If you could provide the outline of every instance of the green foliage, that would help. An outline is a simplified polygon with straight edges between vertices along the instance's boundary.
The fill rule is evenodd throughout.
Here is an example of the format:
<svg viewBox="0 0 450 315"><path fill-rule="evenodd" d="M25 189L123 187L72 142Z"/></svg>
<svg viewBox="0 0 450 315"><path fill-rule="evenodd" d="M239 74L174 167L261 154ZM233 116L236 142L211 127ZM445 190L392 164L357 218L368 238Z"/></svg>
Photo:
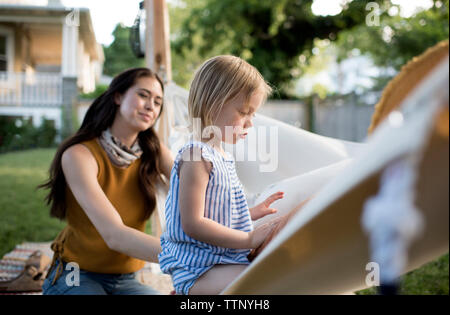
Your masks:
<svg viewBox="0 0 450 315"><path fill-rule="evenodd" d="M346 5L342 12L335 16L317 16L312 13L311 8L312 0L282 0L278 1L262 0L235 1L231 0L205 0L200 4L196 2L172 43L175 53L188 58L193 54L204 59L219 54L233 54L241 57L259 69L262 74L270 83L285 90L293 80L298 78L299 74L291 71L299 66L299 55L305 51L310 52L313 47L313 43L316 38L334 40L339 32L365 22L365 6L369 1L363 0L353 1Z"/></svg>
<svg viewBox="0 0 450 315"><path fill-rule="evenodd" d="M100 85L97 85L95 90L93 92L80 94L80 96L79 97L83 99L95 99L105 92L108 88L110 86L106 85L98 84Z"/></svg>
<svg viewBox="0 0 450 315"><path fill-rule="evenodd" d="M339 49L339 60L346 59L353 49L357 48L364 54L369 55L377 66L398 70L412 58L422 53L428 48L443 40L448 39L449 35L449 0L441 2L441 7L435 6L428 10L420 12L409 18L405 18L398 15L391 16L387 13L392 6L387 2L382 8L383 11L380 17L380 22L378 26L368 26L364 24L355 27L349 30L341 32L337 42Z"/></svg>
<svg viewBox="0 0 450 315"><path fill-rule="evenodd" d="M316 83L313 87L313 93L317 94L320 99L325 99L328 93L328 90L326 86L320 83Z"/></svg>
<svg viewBox="0 0 450 315"><path fill-rule="evenodd" d="M56 129L52 120L43 119L42 123L37 129L37 147L46 148L55 146L55 139L57 135L57 133Z"/></svg>
<svg viewBox="0 0 450 315"><path fill-rule="evenodd" d="M117 75L123 71L129 68L138 67L145 67L145 59L140 59L134 56L130 46L129 37L130 28L125 26L121 24L118 24L113 32L114 40L108 47L103 46L105 56L104 69L103 71L105 75L108 75L113 77Z"/></svg>
<svg viewBox="0 0 450 315"><path fill-rule="evenodd" d="M0 119L0 153L11 151L42 147L51 147L55 145L55 139L57 132L54 126L53 121L44 119L40 127L34 127L31 121L20 118L16 118L3 116Z"/></svg>
<svg viewBox="0 0 450 315"><path fill-rule="evenodd" d="M199 53L197 49L189 49L186 47L178 47L178 49L171 49L172 69L172 76L174 81L179 85L187 89L188 89L191 81L196 70L204 60L204 59ZM186 0L176 3L168 2L168 6L170 19L170 32L173 39L172 42L172 47L183 31L183 24L189 17L192 10L201 6L204 2L204 0ZM200 36L195 36L194 40L195 46L200 46L203 40Z"/></svg>

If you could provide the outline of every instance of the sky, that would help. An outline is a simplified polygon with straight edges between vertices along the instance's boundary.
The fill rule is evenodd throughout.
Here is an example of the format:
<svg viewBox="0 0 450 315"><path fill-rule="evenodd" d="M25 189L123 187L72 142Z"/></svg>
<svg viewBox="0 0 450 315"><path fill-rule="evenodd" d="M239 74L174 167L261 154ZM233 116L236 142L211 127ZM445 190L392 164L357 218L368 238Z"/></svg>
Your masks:
<svg viewBox="0 0 450 315"><path fill-rule="evenodd" d="M89 8L96 38L98 42L105 45L109 45L113 40L112 32L117 24L121 22L127 26L131 26L133 23L139 11L139 3L143 0L62 0L61 3L66 6L71 7L84 7Z"/></svg>
<svg viewBox="0 0 450 315"><path fill-rule="evenodd" d="M139 10L139 3L143 0L61 0L62 4L69 7L86 7L90 9L92 21L97 40L100 44L109 45L113 40L112 32L117 24L121 22L127 26L131 26ZM313 12L318 15L335 15L340 13L341 9L341 4L351 0L314 0L312 8ZM412 15L418 7L428 8L433 4L432 0L392 0L393 3L401 5L401 15L406 17ZM166 0L169 2L176 2L176 0Z"/></svg>

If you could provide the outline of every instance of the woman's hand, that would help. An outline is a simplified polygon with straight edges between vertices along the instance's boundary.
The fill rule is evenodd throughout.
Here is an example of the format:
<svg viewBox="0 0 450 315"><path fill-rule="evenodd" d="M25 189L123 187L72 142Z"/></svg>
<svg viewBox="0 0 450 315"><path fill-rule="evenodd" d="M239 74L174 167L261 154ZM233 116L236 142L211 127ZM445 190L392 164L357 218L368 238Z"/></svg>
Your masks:
<svg viewBox="0 0 450 315"><path fill-rule="evenodd" d="M267 198L265 201L250 209L251 219L254 221L259 219L267 215L276 213L277 211L276 209L272 208L270 208L270 205L277 200L278 200L284 197L284 192L276 192Z"/></svg>

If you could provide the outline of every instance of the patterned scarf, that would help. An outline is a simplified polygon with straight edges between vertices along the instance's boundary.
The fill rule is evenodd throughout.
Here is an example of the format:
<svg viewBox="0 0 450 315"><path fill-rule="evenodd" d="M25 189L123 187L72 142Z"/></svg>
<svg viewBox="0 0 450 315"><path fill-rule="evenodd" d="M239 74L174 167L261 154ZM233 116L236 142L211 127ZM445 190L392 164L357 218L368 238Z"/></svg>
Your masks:
<svg viewBox="0 0 450 315"><path fill-rule="evenodd" d="M104 131L99 139L101 145L107 153L108 156L112 162L116 165L120 167L127 167L142 155L142 151L137 140L130 149L125 145L121 143L119 139L111 134L109 127L108 129Z"/></svg>

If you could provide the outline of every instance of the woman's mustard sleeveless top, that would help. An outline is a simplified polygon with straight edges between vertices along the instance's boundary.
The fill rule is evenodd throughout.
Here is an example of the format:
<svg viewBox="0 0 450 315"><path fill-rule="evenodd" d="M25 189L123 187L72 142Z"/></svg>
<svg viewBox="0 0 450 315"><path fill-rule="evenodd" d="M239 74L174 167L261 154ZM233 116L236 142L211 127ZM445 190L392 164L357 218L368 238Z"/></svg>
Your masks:
<svg viewBox="0 0 450 315"><path fill-rule="evenodd" d="M99 273L120 274L136 272L144 266L145 262L141 260L125 255L110 249L74 197L68 186L66 192L67 211L66 213L67 225L52 244L52 248L55 253L54 262L58 257L67 262L77 262L80 268L87 271ZM114 165L96 139L81 143L90 150L98 164L98 172L97 179L106 196L120 215L125 225L140 231L144 232L146 221L144 196L139 186L139 167L142 160L138 159L127 168L121 168Z"/></svg>

